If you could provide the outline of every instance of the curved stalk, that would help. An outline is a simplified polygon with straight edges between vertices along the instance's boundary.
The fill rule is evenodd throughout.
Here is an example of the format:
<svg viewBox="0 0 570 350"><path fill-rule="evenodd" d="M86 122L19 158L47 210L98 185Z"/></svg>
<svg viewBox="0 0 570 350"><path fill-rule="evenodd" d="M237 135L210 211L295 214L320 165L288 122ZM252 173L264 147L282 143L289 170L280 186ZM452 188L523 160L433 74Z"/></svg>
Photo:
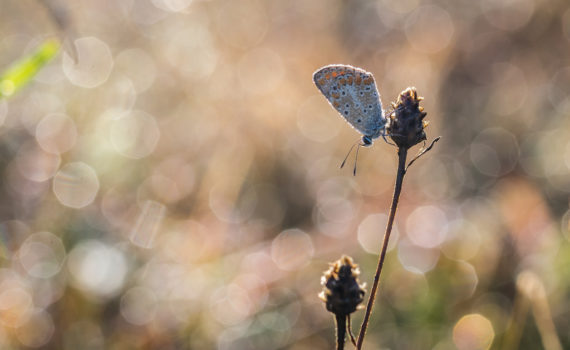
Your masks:
<svg viewBox="0 0 570 350"><path fill-rule="evenodd" d="M387 250L389 240L392 230L394 220L402 187L403 179L406 172L406 168L407 148L398 148L398 167L393 197L386 229L384 236L381 253L379 257L378 264L374 279L363 322L359 334L356 346L357 350L361 349L369 321L376 295L378 287L380 275L382 270Z"/></svg>

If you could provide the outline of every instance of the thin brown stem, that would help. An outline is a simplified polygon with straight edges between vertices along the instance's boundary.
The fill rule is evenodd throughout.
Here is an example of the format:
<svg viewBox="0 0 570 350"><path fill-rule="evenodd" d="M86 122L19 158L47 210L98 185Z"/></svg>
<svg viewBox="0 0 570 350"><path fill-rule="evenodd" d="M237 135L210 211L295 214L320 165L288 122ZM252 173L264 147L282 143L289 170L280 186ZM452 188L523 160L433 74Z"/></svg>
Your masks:
<svg viewBox="0 0 570 350"><path fill-rule="evenodd" d="M384 262L392 229L395 216L402 187L403 180L406 170L407 148L398 148L398 167L392 202L390 210L389 217L385 233L381 252L379 257L378 264L368 302L363 322L360 331L356 346L356 349L360 350L362 346L372 310L375 299L380 277Z"/></svg>
<svg viewBox="0 0 570 350"><path fill-rule="evenodd" d="M335 314L335 318L337 327L337 350L344 350L345 339L346 335L346 331L347 315L345 314Z"/></svg>
<svg viewBox="0 0 570 350"><path fill-rule="evenodd" d="M351 341L354 346L356 346L356 340L352 332L351 317L349 313L347 320L347 323L348 333Z"/></svg>

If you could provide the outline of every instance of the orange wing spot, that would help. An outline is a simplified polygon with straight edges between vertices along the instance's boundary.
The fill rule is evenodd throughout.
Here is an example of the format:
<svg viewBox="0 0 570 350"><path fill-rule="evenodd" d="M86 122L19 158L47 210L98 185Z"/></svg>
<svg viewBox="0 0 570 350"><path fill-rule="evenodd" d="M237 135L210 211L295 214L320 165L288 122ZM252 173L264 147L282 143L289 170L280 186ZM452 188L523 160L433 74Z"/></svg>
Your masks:
<svg viewBox="0 0 570 350"><path fill-rule="evenodd" d="M341 96L337 93L332 93L331 95L333 98L337 99Z"/></svg>
<svg viewBox="0 0 570 350"><path fill-rule="evenodd" d="M359 75L356 76L356 81L355 81L357 85L360 85L362 81L361 76Z"/></svg>
<svg viewBox="0 0 570 350"><path fill-rule="evenodd" d="M364 82L364 84L368 85L372 83L373 81L371 77L366 78L363 82Z"/></svg>
<svg viewBox="0 0 570 350"><path fill-rule="evenodd" d="M338 74L338 73L333 71L332 74L332 76L333 78L337 76Z"/></svg>
<svg viewBox="0 0 570 350"><path fill-rule="evenodd" d="M330 74L326 74L325 77L325 79L329 80L330 78L331 80L331 75Z"/></svg>
<svg viewBox="0 0 570 350"><path fill-rule="evenodd" d="M343 85L346 85L346 79L343 79L339 80L339 83Z"/></svg>
<svg viewBox="0 0 570 350"><path fill-rule="evenodd" d="M325 84L325 80L324 79L320 79L318 82L319 85L322 86Z"/></svg>
<svg viewBox="0 0 570 350"><path fill-rule="evenodd" d="M341 70L343 71L339 71L339 75L344 75L348 72L345 70Z"/></svg>
<svg viewBox="0 0 570 350"><path fill-rule="evenodd" d="M347 79L348 84L352 85L353 83L353 77L351 76L350 75Z"/></svg>
<svg viewBox="0 0 570 350"><path fill-rule="evenodd" d="M339 108L340 106L339 102L337 101L336 100L333 104L333 105L335 108Z"/></svg>

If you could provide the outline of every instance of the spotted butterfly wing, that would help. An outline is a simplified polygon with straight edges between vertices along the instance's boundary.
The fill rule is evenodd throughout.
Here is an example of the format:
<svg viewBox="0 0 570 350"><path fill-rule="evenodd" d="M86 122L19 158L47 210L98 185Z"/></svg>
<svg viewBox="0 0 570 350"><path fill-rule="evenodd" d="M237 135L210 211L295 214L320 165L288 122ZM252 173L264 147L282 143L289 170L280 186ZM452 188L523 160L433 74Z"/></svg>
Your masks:
<svg viewBox="0 0 570 350"><path fill-rule="evenodd" d="M379 94L372 74L362 69L346 65L330 65L321 68L314 73L313 78L316 85L334 108L358 131L370 140L380 137L386 124L386 119L383 113Z"/></svg>

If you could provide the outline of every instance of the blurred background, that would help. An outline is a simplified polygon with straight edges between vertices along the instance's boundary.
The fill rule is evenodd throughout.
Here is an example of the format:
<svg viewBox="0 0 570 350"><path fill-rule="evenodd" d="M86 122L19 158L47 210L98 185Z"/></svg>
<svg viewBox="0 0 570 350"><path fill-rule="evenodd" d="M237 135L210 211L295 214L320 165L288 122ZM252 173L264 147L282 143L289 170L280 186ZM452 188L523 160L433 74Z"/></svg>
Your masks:
<svg viewBox="0 0 570 350"><path fill-rule="evenodd" d="M570 213L570 3L564 0L486 0L469 2L414 0L343 1L339 0L120 0L2 0L0 7L0 75L0 94L0 348L5 349L333 349L335 323L318 297L322 272L344 253L352 256L362 269L361 281L371 285L389 208L396 167L396 149L380 141L360 153L357 177L352 176L352 165L338 169L349 147L361 137L334 111L312 82L312 72L324 65L344 62L373 72L386 109L405 87L416 86L428 115L428 140L442 136L432 151L415 163L407 174L375 308L364 345L364 349L570 349ZM23 63L28 81L17 86L7 76ZM26 61L49 43L52 59ZM353 314L353 328L357 332L364 313Z"/></svg>

